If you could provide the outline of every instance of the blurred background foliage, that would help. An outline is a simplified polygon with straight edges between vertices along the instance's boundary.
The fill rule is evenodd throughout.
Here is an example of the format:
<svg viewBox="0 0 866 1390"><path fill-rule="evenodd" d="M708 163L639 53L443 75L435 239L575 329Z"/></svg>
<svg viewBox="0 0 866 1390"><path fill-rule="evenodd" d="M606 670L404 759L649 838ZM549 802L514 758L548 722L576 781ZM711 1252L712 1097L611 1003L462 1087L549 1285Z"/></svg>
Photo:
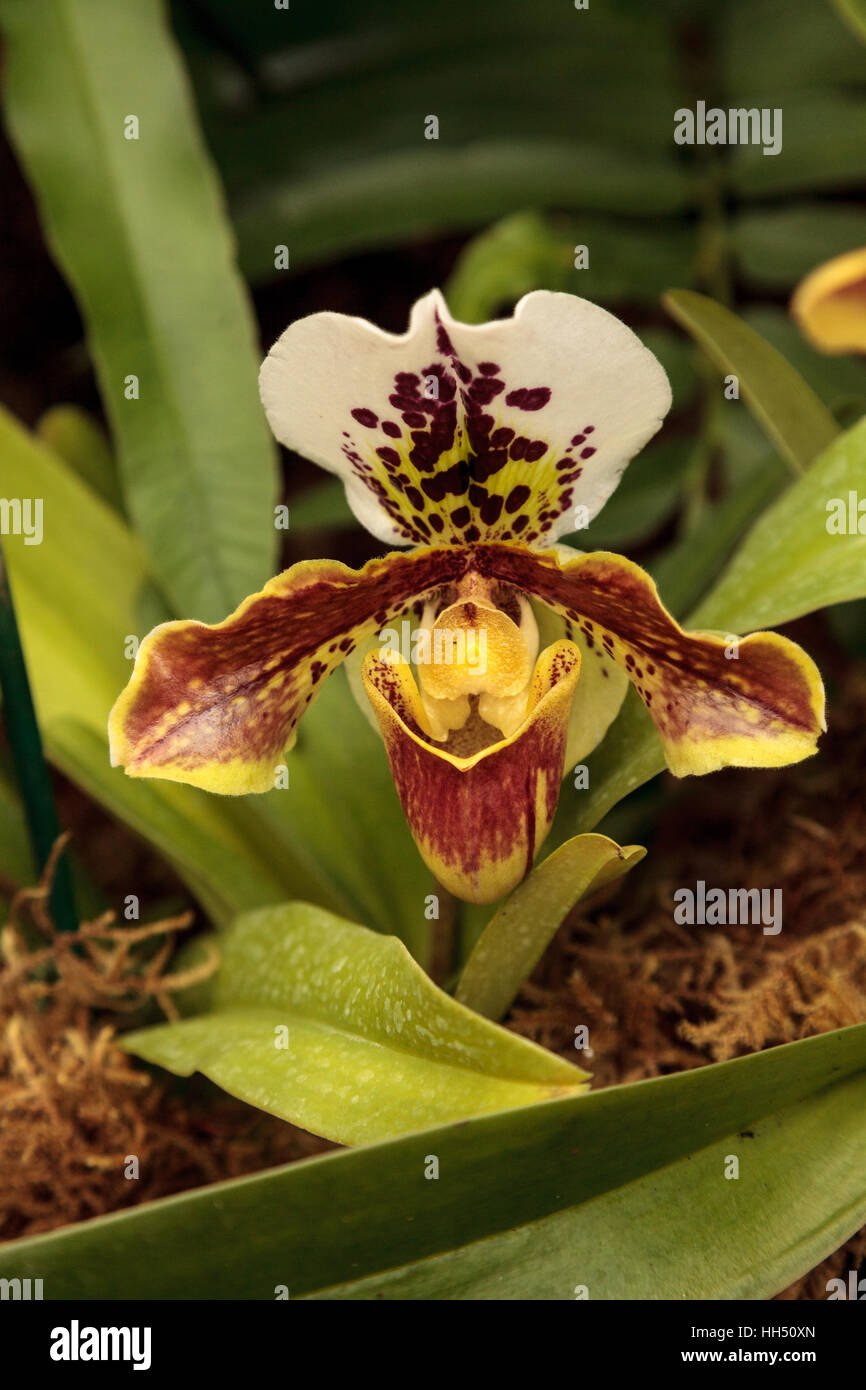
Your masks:
<svg viewBox="0 0 866 1390"><path fill-rule="evenodd" d="M856 37L858 3L809 0L593 0L584 12L563 0L472 0L444 9L393 1L235 5L234 0L174 0L165 13L177 48L151 0L124 14L102 0L47 0L39 35L22 0L1 0L0 19L8 40L7 115L11 141L0 152L4 207L0 269L4 314L0 396L33 435L3 421L3 493L44 491L70 520L65 532L45 547L10 558L49 756L66 778L58 783L64 819L96 828L108 849L91 868L89 898L104 899L106 857L131 863L96 803L157 847L217 921L291 893L401 934L423 961L431 944L419 907L430 885L402 822L380 745L336 679L308 716L292 764L292 795L223 803L181 786L132 783L106 767L104 713L129 671L121 641L172 614L217 618L278 564L327 553L356 565L381 548L350 517L339 485L302 460L286 456L278 479L251 388L256 357L294 317L327 308L357 314L399 332L416 295L442 283L454 313L472 322L505 312L531 288L564 289L599 301L630 323L666 364L675 393L672 416L578 544L621 549L652 569L677 612L692 608L753 519L791 476L747 410L725 407L719 375L661 306L669 287L694 288L728 305L786 356L843 428L866 410L866 369L858 359L823 359L803 342L786 312L792 285L820 260L863 242L866 225L866 57ZM783 152L773 158L756 146L678 147L673 140L674 111L696 104L782 109ZM0 827L6 888L32 873L9 772L0 767ZM866 652L863 603L833 609L816 642ZM647 830L647 811L671 790L656 783L615 811L603 828L623 840ZM143 113L142 165L112 156L105 136L128 110ZM125 408L120 384L144 354L152 373L137 415ZM291 524L278 557L267 513L277 498L289 501ZM162 908L177 883L136 864ZM681 593L683 557L712 555ZM257 320L232 266L232 237ZM588 247L589 268L575 269L575 247ZM439 139L424 139L429 115L439 117Z"/></svg>
<svg viewBox="0 0 866 1390"><path fill-rule="evenodd" d="M598 0L585 12L559 0L475 0L439 17L414 4L294 4L289 12L239 11L229 0L176 0L171 13L189 62L206 138L225 184L242 267L256 291L266 338L296 314L328 306L365 315L395 331L404 327L407 304L432 283L445 280L452 312L470 322L508 311L521 294L538 287L568 290L603 303L637 327L672 375L678 424L635 462L613 500L582 539L586 546L630 547L649 540L666 520L696 522L702 499L694 493L693 425L707 395L693 354L659 309L659 295L670 286L696 286L738 307L748 322L788 357L845 423L857 418L866 403L866 369L858 360L828 361L806 346L786 314L789 290L813 265L862 241L866 219L866 145L862 139L866 77L863 50L829 5L777 0L737 0L722 7L707 0ZM672 140L673 111L701 99L709 105L782 108L783 155L764 156L759 146L678 148ZM767 450L742 412L718 410L714 444L737 484ZM353 524L337 483L316 482L294 510L293 526ZM289 247L291 272L274 270L275 244ZM439 140L422 138L427 114L439 116ZM574 247L589 247L589 268L574 270ZM721 487L718 466L708 490Z"/></svg>

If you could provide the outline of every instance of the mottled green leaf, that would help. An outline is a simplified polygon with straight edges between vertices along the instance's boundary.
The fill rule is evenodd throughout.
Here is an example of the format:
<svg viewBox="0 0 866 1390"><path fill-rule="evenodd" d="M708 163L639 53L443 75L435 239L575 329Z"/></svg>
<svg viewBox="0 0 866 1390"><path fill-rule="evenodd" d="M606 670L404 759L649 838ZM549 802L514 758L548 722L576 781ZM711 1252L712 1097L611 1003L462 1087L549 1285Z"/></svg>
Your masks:
<svg viewBox="0 0 866 1390"><path fill-rule="evenodd" d="M838 1248L866 1219L866 1194L862 1158L866 1139L866 1026L861 1025L714 1066L476 1119L210 1186L0 1248L0 1276L40 1278L56 1299L273 1299L278 1286L288 1286L290 1298L574 1300L577 1285L586 1285L590 1299L767 1299ZM728 1154L739 1158L739 1179L724 1178ZM438 1161L438 1181L425 1181L432 1154Z"/></svg>
<svg viewBox="0 0 866 1390"><path fill-rule="evenodd" d="M302 903L292 903L241 916L220 941L221 964L209 1013L130 1034L123 1043L132 1052L182 1075L199 1070L232 1094L328 1138L349 1144L367 1143L459 1119L544 1100L581 1090L587 1078L580 1070L472 1013L436 988L398 940L375 933Z"/></svg>

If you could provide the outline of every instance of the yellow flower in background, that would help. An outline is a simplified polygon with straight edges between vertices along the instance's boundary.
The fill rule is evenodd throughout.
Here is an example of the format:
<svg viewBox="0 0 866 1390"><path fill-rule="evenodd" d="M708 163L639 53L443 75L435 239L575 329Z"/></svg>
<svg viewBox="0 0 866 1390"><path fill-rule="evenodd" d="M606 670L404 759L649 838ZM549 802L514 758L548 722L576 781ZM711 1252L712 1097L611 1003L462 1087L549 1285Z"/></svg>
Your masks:
<svg viewBox="0 0 866 1390"><path fill-rule="evenodd" d="M836 354L866 351L866 247L842 254L817 267L797 287L791 300L791 311L805 337L821 352Z"/></svg>
<svg viewBox="0 0 866 1390"><path fill-rule="evenodd" d="M442 883L461 898L489 903L512 889L528 872L553 820L563 774L600 742L632 682L656 723L670 768L678 777L728 766L779 766L811 755L823 723L824 691L815 664L794 643L773 633L755 633L734 646L717 634L684 632L661 604L653 580L635 564L613 553L581 553L557 539L591 520L611 495L628 460L657 432L672 400L662 366L625 325L600 307L570 295L539 291L522 298L511 318L473 327L454 321L437 290L415 304L407 333L393 336L361 320L326 311L293 323L274 345L260 372L262 402L277 439L342 478L353 514L391 550L356 572L333 560L298 563L272 580L222 623L172 622L158 627L142 642L132 677L110 718L111 758L132 776L171 779L225 794L268 791L300 719L328 676L346 661L354 690L381 732L396 787L421 856ZM407 626L414 638L407 653L395 636Z"/></svg>

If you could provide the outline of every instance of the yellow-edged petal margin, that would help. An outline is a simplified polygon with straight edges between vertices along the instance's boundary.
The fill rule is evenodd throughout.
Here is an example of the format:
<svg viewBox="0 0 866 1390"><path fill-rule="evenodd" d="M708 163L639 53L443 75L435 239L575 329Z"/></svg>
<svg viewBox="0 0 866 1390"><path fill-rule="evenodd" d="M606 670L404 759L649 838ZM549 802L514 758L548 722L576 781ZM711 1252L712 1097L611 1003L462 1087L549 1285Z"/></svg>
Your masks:
<svg viewBox="0 0 866 1390"><path fill-rule="evenodd" d="M427 547L374 559L357 572L336 561L302 561L268 582L260 592L247 598L230 617L215 626L188 620L166 623L153 630L141 644L132 677L111 711L109 726L112 765L123 765L130 776L181 781L224 795L263 792L273 787L282 754L294 741L296 725L323 682L362 638L381 627L413 597L420 597L460 576L467 567L467 555L454 547Z"/></svg>
<svg viewBox="0 0 866 1390"><path fill-rule="evenodd" d="M371 652L362 669L365 687L382 731L395 785L419 852L439 881L459 898L480 903L493 902L511 890L528 872L553 820L561 782L570 707L580 672L580 652L574 643L560 640L541 652L533 674L525 719L513 734L466 758L449 753L426 738L424 713L409 665Z"/></svg>
<svg viewBox="0 0 866 1390"><path fill-rule="evenodd" d="M725 766L772 767L794 763L816 752L817 738L824 727L824 692L817 666L805 652L790 640L770 631L738 639L712 633L686 633L663 607L653 580L635 564L611 552L591 552L563 565L555 553L491 545L476 548L475 567L483 575L499 579L532 594L577 624L587 644L599 644L623 667L650 712L661 737L668 765L674 775L704 774Z"/></svg>
<svg viewBox="0 0 866 1390"><path fill-rule="evenodd" d="M819 350L833 354L866 351L866 247L845 253L817 267L798 285L791 302L791 310L806 338Z"/></svg>

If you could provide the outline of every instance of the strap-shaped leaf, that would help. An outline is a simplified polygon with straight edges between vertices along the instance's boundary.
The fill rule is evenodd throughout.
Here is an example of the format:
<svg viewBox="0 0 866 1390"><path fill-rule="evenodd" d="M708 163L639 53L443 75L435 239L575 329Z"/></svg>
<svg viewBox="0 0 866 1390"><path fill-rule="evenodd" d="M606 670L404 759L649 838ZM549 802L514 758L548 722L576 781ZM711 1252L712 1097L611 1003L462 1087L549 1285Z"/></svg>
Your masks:
<svg viewBox="0 0 866 1390"><path fill-rule="evenodd" d="M256 393L252 319L233 261L233 247L216 180L202 143L183 72L157 0L118 5L111 0L1 0L0 19L6 40L5 98L10 129L26 172L35 187L48 239L82 306L103 395L116 439L127 505L148 550L155 574L179 613L213 622L220 619L273 572L275 554L273 514L276 486L274 451Z"/></svg>
<svg viewBox="0 0 866 1390"><path fill-rule="evenodd" d="M758 334L727 308L706 296L688 290L674 290L663 296L663 303L671 314L705 350L719 368L738 377L744 399L768 437L797 472L806 468L819 453L830 445L838 432L836 421L808 385L790 364Z"/></svg>
<svg viewBox="0 0 866 1390"><path fill-rule="evenodd" d="M211 1186L0 1248L0 1277L41 1277L51 1298L273 1299L278 1286L288 1286L290 1297L572 1300L581 1284L592 1299L762 1299L772 1296L838 1247L866 1220L866 1024L705 1068L477 1119ZM739 1159L739 1178L725 1178L729 1154ZM438 1180L425 1180L432 1156L438 1160Z"/></svg>
<svg viewBox="0 0 866 1390"><path fill-rule="evenodd" d="M822 607L866 596L866 515L860 512L866 480L866 419L841 435L759 518L718 582L688 621L698 626L725 627L736 633L780 624Z"/></svg>
<svg viewBox="0 0 866 1390"><path fill-rule="evenodd" d="M328 1138L349 1144L367 1143L454 1120L549 1099L585 1089L585 1072L481 1018L436 988L398 940L375 933L304 903L292 903L240 916L220 942L222 962L209 1013L137 1032L124 1039L128 1050L183 1076L198 1069L232 1094Z"/></svg>
<svg viewBox="0 0 866 1390"><path fill-rule="evenodd" d="M544 860L498 907L476 944L462 974L456 994L457 999L485 1017L500 1019L507 1011L524 980L530 975L568 912L582 898L621 876L644 857L645 851L639 845L622 848L603 835L585 835L572 838Z"/></svg>
<svg viewBox="0 0 866 1390"><path fill-rule="evenodd" d="M76 472L5 413L0 410L0 495L36 499L42 504L41 544L28 544L24 534L6 538L5 554L46 751L51 760L96 799L166 854L218 925L224 925L242 910L302 893L331 908L354 907L363 885L364 847L339 839L337 873L331 873L335 828L315 812L329 798L321 763L318 783L304 754L295 754L298 775L289 788L254 803L212 798L189 787L134 782L109 765L106 731L107 714L130 669L124 654L129 638L142 634L135 614L147 573L141 545L118 514L91 490ZM369 779L363 793L374 803L377 789ZM423 894L419 884L415 896L423 923ZM419 871L416 856L407 864L406 875ZM373 737L359 712L355 712L363 732ZM281 836L262 824L271 817ZM371 908L368 920L381 923Z"/></svg>

